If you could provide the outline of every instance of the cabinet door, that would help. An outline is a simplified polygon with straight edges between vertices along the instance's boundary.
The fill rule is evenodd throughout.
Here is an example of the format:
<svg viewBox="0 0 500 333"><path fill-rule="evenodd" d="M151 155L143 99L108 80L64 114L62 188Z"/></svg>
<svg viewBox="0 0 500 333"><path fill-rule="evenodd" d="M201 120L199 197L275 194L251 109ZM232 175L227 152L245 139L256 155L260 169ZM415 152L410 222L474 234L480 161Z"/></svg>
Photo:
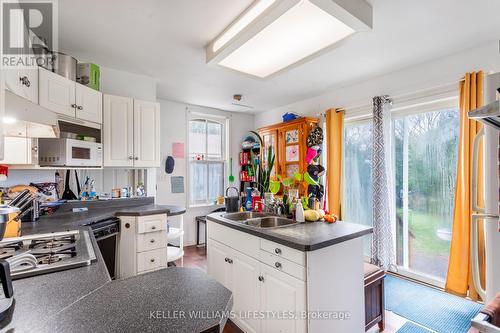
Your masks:
<svg viewBox="0 0 500 333"><path fill-rule="evenodd" d="M104 162L104 166L133 166L133 101L131 98L109 95L104 95L103 130L103 140Z"/></svg>
<svg viewBox="0 0 500 333"><path fill-rule="evenodd" d="M102 123L102 93L100 92L80 84L76 84L76 89L75 93L76 97L76 117L85 120L97 123Z"/></svg>
<svg viewBox="0 0 500 333"><path fill-rule="evenodd" d="M134 167L160 167L160 107L158 103L134 100Z"/></svg>
<svg viewBox="0 0 500 333"><path fill-rule="evenodd" d="M231 290L231 267L228 261L230 255L231 249L228 247L211 239L210 238L208 245L207 252L207 270L209 275L227 288L227 289Z"/></svg>
<svg viewBox="0 0 500 333"><path fill-rule="evenodd" d="M76 107L75 100L75 82L64 77L48 71L42 68L39 68L39 104L44 107L57 113L73 117L75 117L75 111Z"/></svg>
<svg viewBox="0 0 500 333"><path fill-rule="evenodd" d="M17 95L27 99L34 103L38 104L38 84L39 80L38 75L38 69L21 69L23 68L15 69L9 69L11 68L5 70L6 74L6 88L10 90L13 93Z"/></svg>
<svg viewBox="0 0 500 333"><path fill-rule="evenodd" d="M4 159L0 161L0 163L9 164L29 164L31 163L28 158L31 154L31 139L18 137L4 137ZM28 155L28 149L30 152Z"/></svg>
<svg viewBox="0 0 500 333"><path fill-rule="evenodd" d="M300 318L306 309L306 287L304 282L264 264L261 264L261 275L263 279L261 287L261 311L271 311L275 313L282 313L289 317L277 318L269 317L262 321L262 333L306 333L307 321ZM297 316L297 320L290 318L290 314Z"/></svg>
<svg viewBox="0 0 500 333"><path fill-rule="evenodd" d="M238 327L247 333L261 333L260 320L255 318L249 317L248 314L261 309L260 302L260 295L259 290L261 283L259 280L260 272L260 263L256 260L239 252L234 251L230 258L230 263L232 270L232 280L233 306L233 310L237 316L234 320Z"/></svg>

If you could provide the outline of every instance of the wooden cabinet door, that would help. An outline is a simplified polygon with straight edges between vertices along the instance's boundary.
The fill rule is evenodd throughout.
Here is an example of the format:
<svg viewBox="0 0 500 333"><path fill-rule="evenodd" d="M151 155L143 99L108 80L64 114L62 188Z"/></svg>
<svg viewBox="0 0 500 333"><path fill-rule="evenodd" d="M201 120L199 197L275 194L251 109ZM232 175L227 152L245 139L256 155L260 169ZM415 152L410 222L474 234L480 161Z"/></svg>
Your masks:
<svg viewBox="0 0 500 333"><path fill-rule="evenodd" d="M297 279L272 267L261 263L261 275L263 278L261 285L261 311L271 311L274 313L295 314L298 318L276 318L270 317L261 321L263 333L305 333L307 329L307 322L301 317L306 309L306 289L305 282Z"/></svg>
<svg viewBox="0 0 500 333"><path fill-rule="evenodd" d="M100 92L80 84L76 84L76 117L85 120L101 124L102 122L102 93Z"/></svg>
<svg viewBox="0 0 500 333"><path fill-rule="evenodd" d="M259 288L261 284L259 280L260 272L260 263L256 260L246 255L233 250L230 263L232 271L232 284L231 282L233 297L233 310L237 317L234 319L237 326L247 333L261 333L260 325L261 321L248 315L248 314L261 309Z"/></svg>
<svg viewBox="0 0 500 333"><path fill-rule="evenodd" d="M44 107L57 113L73 117L75 117L75 111L76 107L75 100L75 82L64 77L48 71L42 68L39 68L39 104Z"/></svg>
<svg viewBox="0 0 500 333"><path fill-rule="evenodd" d="M207 251L207 271L209 275L228 289L232 291L231 281L232 283L231 271L231 267L228 261L231 252L230 248L218 242L213 240L209 240Z"/></svg>
<svg viewBox="0 0 500 333"><path fill-rule="evenodd" d="M295 125L285 126L279 129L279 143L281 166L281 173L282 177L287 178L293 177L294 173L299 172L303 172L301 164L305 158L304 151L303 132L301 125L293 124Z"/></svg>
<svg viewBox="0 0 500 333"><path fill-rule="evenodd" d="M160 108L159 103L134 100L134 167L160 167Z"/></svg>
<svg viewBox="0 0 500 333"><path fill-rule="evenodd" d="M134 128L133 124L134 118L133 99L124 97L109 95L104 95L103 130L103 138L104 166L127 166L132 167L134 164L134 146L133 142L134 138Z"/></svg>
<svg viewBox="0 0 500 333"><path fill-rule="evenodd" d="M268 149L270 147L272 147L273 152L275 156L274 164L271 175L272 177L278 175L280 172L280 162L278 146L278 130L269 130L267 131L263 131L259 133L259 134L264 142L264 146L261 152L262 156L262 160L265 167L267 167Z"/></svg>

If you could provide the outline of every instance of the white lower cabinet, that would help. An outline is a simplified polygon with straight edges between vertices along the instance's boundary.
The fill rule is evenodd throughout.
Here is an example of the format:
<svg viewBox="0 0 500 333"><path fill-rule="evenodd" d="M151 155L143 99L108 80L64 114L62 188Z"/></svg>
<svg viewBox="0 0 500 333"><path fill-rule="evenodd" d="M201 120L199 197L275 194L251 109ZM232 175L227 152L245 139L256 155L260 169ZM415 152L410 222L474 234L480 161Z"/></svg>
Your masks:
<svg viewBox="0 0 500 333"><path fill-rule="evenodd" d="M307 322L299 317L306 308L306 282L298 279L260 261L221 243L216 240L209 238L208 249L208 274L233 292L233 312L235 316L234 321L240 329L247 333L303 333L307 331Z"/></svg>
<svg viewBox="0 0 500 333"><path fill-rule="evenodd" d="M168 267L167 266L167 218L166 214L157 214L159 215L139 216L120 216L120 233L118 241L118 278L124 278Z"/></svg>

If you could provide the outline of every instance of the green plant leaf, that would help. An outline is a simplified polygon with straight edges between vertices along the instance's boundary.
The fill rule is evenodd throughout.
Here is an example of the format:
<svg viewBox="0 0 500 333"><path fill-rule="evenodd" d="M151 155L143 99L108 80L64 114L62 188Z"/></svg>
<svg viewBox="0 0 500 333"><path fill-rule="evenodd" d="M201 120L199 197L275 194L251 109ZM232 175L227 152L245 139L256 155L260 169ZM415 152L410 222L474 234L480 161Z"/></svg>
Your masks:
<svg viewBox="0 0 500 333"><path fill-rule="evenodd" d="M297 172L298 173L294 173L294 177L296 181L301 182L302 180L302 174Z"/></svg>

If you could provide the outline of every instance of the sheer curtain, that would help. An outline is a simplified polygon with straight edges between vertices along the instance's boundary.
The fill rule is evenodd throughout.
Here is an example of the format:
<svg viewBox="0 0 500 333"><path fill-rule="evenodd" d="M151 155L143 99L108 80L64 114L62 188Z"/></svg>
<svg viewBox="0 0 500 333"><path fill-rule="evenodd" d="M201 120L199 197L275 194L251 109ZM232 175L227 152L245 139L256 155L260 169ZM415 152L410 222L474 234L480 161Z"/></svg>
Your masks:
<svg viewBox="0 0 500 333"><path fill-rule="evenodd" d="M395 269L395 260L393 226L395 225L395 203L393 190L392 169L392 145L391 117L390 113L391 105L391 101L388 96L377 96L373 98L373 135L372 170L373 194L373 234L371 250L371 262L386 270Z"/></svg>

